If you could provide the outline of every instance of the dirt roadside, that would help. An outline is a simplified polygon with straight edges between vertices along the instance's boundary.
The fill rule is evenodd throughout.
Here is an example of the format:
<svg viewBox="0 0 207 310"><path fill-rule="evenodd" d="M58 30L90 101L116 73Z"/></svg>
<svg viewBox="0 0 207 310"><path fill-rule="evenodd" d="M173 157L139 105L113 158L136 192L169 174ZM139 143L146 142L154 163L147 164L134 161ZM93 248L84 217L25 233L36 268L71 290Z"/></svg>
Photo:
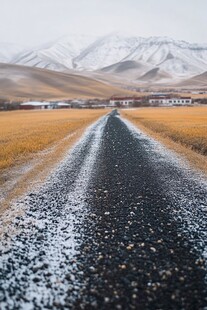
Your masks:
<svg viewBox="0 0 207 310"><path fill-rule="evenodd" d="M180 155L186 160L187 160L190 167L199 170L200 173L205 174L206 177L207 175L207 157L204 155L200 154L193 150L180 144L175 142L171 139L167 137L165 137L161 134L154 131L148 128L139 122L137 122L123 112L121 112L121 114L124 118L128 120L134 125L153 138L161 142L162 143L171 150L174 151Z"/></svg>
<svg viewBox="0 0 207 310"><path fill-rule="evenodd" d="M73 146L83 134L87 127L91 125L95 121L93 120L82 126L79 129L69 133L67 136L49 148L36 154L31 155L27 161L23 163L22 162L18 164L14 167L4 170L1 176L0 191L0 215L9 207L12 201L23 195L32 188L40 186L44 181L48 175L64 157L65 155Z"/></svg>

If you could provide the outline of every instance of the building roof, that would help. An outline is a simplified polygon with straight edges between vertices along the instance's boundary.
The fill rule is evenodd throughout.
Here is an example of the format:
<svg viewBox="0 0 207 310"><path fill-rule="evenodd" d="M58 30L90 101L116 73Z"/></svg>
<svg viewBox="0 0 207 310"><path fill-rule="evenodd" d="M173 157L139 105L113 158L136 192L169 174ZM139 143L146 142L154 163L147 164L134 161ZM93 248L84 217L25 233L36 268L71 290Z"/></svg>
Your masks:
<svg viewBox="0 0 207 310"><path fill-rule="evenodd" d="M48 102L41 102L32 101L28 102L25 102L19 105L24 106L48 106L52 104Z"/></svg>
<svg viewBox="0 0 207 310"><path fill-rule="evenodd" d="M193 98L190 97L174 97L170 96L166 97L157 97L153 95L154 96L150 96L149 99L152 100L189 100Z"/></svg>
<svg viewBox="0 0 207 310"><path fill-rule="evenodd" d="M62 102L58 102L57 105L58 106L66 106L67 107L72 105L67 103Z"/></svg>
<svg viewBox="0 0 207 310"><path fill-rule="evenodd" d="M116 97L114 96L109 99L111 100L121 100L119 101L126 100L127 101L128 100L132 100L132 101L136 100L140 100L143 98L132 96L134 97Z"/></svg>

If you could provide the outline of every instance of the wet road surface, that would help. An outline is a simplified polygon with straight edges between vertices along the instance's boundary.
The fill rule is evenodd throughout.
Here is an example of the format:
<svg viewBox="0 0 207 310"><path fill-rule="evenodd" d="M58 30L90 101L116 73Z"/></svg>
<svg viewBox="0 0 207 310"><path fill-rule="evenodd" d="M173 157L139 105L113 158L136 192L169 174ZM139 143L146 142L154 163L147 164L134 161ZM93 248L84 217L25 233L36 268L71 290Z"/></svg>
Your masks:
<svg viewBox="0 0 207 310"><path fill-rule="evenodd" d="M16 209L23 211L21 216L15 217L5 234L0 247L0 304L2 309L205 309L207 302L206 270L207 248L206 220L207 216L207 184L205 179L197 173L193 172L175 155L119 117L113 112L89 128L83 137L41 188L33 191L20 201L15 204L2 220L2 225L6 218L12 217Z"/></svg>

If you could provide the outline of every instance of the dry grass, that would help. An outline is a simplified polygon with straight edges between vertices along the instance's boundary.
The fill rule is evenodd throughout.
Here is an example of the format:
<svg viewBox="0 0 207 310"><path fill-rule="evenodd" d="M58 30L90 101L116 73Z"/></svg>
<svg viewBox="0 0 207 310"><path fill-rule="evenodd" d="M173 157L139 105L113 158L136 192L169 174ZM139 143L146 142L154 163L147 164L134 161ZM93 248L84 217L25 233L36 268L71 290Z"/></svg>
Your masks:
<svg viewBox="0 0 207 310"><path fill-rule="evenodd" d="M207 107L180 107L176 108L146 108L134 110L127 110L121 113L136 125L141 126L146 131L169 146L171 148L179 152L183 155L195 166L203 171L207 171Z"/></svg>
<svg viewBox="0 0 207 310"><path fill-rule="evenodd" d="M101 116L108 112L105 110L55 110L51 111L28 111L16 112L0 113L0 161L1 165L0 174L0 214L4 212L11 204L13 200L22 195L32 188L40 186L54 167L62 160L67 152L82 135L88 126Z"/></svg>
<svg viewBox="0 0 207 310"><path fill-rule="evenodd" d="M207 98L207 94L198 94L186 93L182 92L177 94L184 97L191 97L193 99L206 99Z"/></svg>
<svg viewBox="0 0 207 310"><path fill-rule="evenodd" d="M53 110L51 111L19 111L3 113L0 113L0 170L13 166L17 163L25 161L29 158L31 154L34 154L49 147L66 136L85 126L107 112L103 110Z"/></svg>
<svg viewBox="0 0 207 310"><path fill-rule="evenodd" d="M89 123L84 126L74 132L75 133L70 134L65 138L59 141L53 146L45 151L42 151L35 154L34 158L31 158L25 162L27 163L21 162L15 166L2 171L0 179L0 214L6 210L10 206L12 201L21 196L25 193L31 189L37 188L44 182L48 175L55 166L64 158L68 151L74 144L83 134Z"/></svg>
<svg viewBox="0 0 207 310"><path fill-rule="evenodd" d="M140 123L150 129L172 139L172 140L190 148L204 155L207 155L207 107L195 107L191 108L185 107L178 108L152 108L126 111L124 114L137 123Z"/></svg>
<svg viewBox="0 0 207 310"><path fill-rule="evenodd" d="M102 82L92 78L84 76L72 74L72 72L60 72L37 68L10 64L0 64L0 98L8 100L30 100L28 99L42 100L78 98L107 98L115 94L120 95L132 94L134 93L111 85L109 80Z"/></svg>

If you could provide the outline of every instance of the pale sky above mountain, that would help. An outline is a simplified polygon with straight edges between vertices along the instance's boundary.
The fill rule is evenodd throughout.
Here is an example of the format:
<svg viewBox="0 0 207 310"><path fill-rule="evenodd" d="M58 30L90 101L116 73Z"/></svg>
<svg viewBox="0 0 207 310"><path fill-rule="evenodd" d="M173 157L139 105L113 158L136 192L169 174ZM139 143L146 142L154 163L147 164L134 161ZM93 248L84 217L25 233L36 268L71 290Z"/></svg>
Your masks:
<svg viewBox="0 0 207 310"><path fill-rule="evenodd" d="M113 32L118 32L145 37L152 36L165 36L197 43L207 43L207 0L0 0L0 8L1 12L0 25L0 42L19 43L17 44L32 46L46 43L68 34L77 34L104 35Z"/></svg>

